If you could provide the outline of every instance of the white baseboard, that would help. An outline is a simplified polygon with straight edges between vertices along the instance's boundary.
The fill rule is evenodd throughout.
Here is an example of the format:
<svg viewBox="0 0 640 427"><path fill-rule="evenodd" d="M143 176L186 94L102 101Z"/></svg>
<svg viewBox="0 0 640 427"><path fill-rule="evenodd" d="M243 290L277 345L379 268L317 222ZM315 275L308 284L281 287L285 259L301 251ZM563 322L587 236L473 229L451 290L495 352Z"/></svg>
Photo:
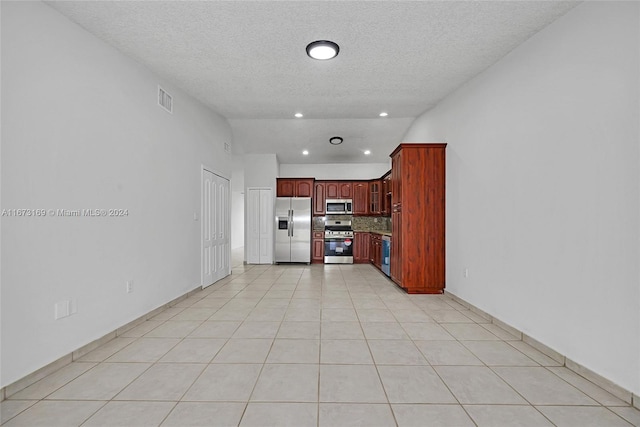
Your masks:
<svg viewBox="0 0 640 427"><path fill-rule="evenodd" d="M200 291L202 287L198 286L196 288L145 314L107 334L93 341L50 363L28 375L0 389L0 401L4 400L14 394L20 391L94 350L100 346L123 334L125 332L156 315L167 308L172 306Z"/></svg>
<svg viewBox="0 0 640 427"><path fill-rule="evenodd" d="M521 337L521 340L555 361L607 391L618 398L640 409L640 397L620 386L608 379L568 358L564 355L550 347L540 342L517 329L496 318L446 290L445 295L477 314L488 320L502 329L517 337Z"/></svg>

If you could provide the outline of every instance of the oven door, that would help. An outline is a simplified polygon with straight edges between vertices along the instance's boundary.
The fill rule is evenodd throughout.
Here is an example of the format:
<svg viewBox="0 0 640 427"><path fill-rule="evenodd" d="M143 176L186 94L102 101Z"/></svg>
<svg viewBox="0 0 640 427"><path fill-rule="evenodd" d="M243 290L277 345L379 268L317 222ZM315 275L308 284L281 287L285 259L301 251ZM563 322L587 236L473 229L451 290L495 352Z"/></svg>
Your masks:
<svg viewBox="0 0 640 427"><path fill-rule="evenodd" d="M324 262L327 264L337 263L342 264L353 264L353 238L339 238L333 237L331 238L325 238L324 242L325 246L324 257Z"/></svg>

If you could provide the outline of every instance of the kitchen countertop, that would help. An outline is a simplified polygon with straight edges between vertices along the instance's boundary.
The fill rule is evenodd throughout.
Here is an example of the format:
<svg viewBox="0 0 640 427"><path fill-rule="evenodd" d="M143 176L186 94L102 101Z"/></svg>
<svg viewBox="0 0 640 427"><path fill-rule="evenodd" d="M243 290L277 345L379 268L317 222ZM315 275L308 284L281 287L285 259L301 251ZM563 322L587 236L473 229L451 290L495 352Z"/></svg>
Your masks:
<svg viewBox="0 0 640 427"><path fill-rule="evenodd" d="M388 236L392 236L392 232L390 231L372 230L355 230L353 231L357 233L360 232L366 232L376 234L384 235Z"/></svg>
<svg viewBox="0 0 640 427"><path fill-rule="evenodd" d="M353 230L354 232L359 233L365 232L383 235L389 236L393 235L391 231L376 230ZM324 228L313 228L312 231L315 232L324 232Z"/></svg>

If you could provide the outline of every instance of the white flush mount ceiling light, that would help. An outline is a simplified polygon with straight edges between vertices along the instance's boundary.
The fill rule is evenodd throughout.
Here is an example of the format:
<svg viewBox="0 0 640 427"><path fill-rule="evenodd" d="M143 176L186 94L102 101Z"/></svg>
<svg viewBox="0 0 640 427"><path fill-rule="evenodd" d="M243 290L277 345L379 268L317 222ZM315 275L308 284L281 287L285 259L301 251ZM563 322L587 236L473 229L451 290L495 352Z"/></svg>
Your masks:
<svg viewBox="0 0 640 427"><path fill-rule="evenodd" d="M381 117L387 117L388 115L388 113L386 112L382 112L378 115Z"/></svg>
<svg viewBox="0 0 640 427"><path fill-rule="evenodd" d="M299 113L295 113L294 116L297 118L302 118L303 116L303 114L298 112Z"/></svg>
<svg viewBox="0 0 640 427"><path fill-rule="evenodd" d="M319 60L326 60L331 59L337 56L339 52L339 46L335 43L331 41L323 40L319 40L311 43L306 47L306 51L309 57Z"/></svg>
<svg viewBox="0 0 640 427"><path fill-rule="evenodd" d="M306 156L307 155L309 154L309 151L307 150L305 150L301 153Z"/></svg>
<svg viewBox="0 0 640 427"><path fill-rule="evenodd" d="M336 136L329 139L330 144L334 145L338 145L342 143L343 142L343 138L338 136Z"/></svg>
<svg viewBox="0 0 640 427"><path fill-rule="evenodd" d="M371 153L371 151L369 150L365 150L364 153L366 155L370 155Z"/></svg>

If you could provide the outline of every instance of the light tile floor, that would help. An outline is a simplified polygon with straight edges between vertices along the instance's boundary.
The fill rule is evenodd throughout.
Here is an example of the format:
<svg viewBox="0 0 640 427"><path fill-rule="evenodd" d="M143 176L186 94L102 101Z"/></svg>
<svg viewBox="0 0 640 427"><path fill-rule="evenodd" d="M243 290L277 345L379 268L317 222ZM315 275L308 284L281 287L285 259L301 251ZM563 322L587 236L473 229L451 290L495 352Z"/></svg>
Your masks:
<svg viewBox="0 0 640 427"><path fill-rule="evenodd" d="M370 265L320 266L238 266L229 277L179 303L1 403L2 426L297 426L592 426L605 427L640 425L640 412L458 304L446 296L406 295Z"/></svg>

